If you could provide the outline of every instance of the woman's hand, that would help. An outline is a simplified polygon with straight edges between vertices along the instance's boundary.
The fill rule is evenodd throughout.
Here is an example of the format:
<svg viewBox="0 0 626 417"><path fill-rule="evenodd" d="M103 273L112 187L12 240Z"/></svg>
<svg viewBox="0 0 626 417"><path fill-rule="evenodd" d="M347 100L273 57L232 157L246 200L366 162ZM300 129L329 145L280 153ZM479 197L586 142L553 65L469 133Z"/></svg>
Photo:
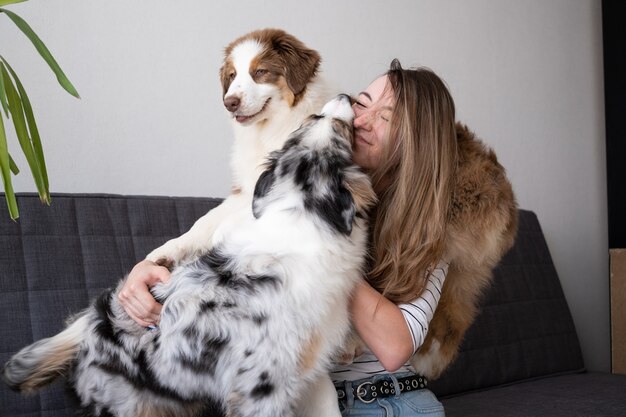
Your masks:
<svg viewBox="0 0 626 417"><path fill-rule="evenodd" d="M148 260L144 260L136 264L128 276L125 283L120 291L118 296L120 303L131 318L139 324L145 327L157 325L159 321L162 305L157 302L149 291L149 288L160 282L165 283L169 281L170 277L170 272L166 267L160 266Z"/></svg>

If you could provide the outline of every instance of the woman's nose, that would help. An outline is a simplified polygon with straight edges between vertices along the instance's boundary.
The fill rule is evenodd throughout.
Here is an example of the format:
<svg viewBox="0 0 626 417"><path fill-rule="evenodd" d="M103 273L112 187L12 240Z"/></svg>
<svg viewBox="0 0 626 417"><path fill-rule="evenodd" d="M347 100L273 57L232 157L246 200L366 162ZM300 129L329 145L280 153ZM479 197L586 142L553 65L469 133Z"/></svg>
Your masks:
<svg viewBox="0 0 626 417"><path fill-rule="evenodd" d="M354 127L362 129L367 130L372 127L371 126L371 117L370 112L361 110L357 111L355 109L355 117L353 123Z"/></svg>

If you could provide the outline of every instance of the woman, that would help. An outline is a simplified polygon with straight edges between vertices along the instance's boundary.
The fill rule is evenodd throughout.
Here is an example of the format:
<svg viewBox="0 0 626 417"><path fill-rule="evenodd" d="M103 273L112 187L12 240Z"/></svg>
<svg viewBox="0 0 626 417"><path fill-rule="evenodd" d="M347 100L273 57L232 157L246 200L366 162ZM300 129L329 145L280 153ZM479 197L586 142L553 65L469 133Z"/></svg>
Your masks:
<svg viewBox="0 0 626 417"><path fill-rule="evenodd" d="M371 216L371 269L356 290L351 303L353 325L367 346L366 350L349 365L336 367L332 374L338 390L343 415L372 415L373 410L379 410L381 416L444 415L443 408L434 395L425 388L425 379L413 374L407 362L423 341L437 304L448 266L443 258L445 229L457 156L454 103L444 83L428 69L405 70L395 59L386 74L376 79L359 95L354 107L355 127L354 161L370 174L380 202ZM126 311L139 323L147 327L157 323L161 306L154 301L145 287L169 279L169 271L144 260L135 266L120 297Z"/></svg>
<svg viewBox="0 0 626 417"><path fill-rule="evenodd" d="M425 386L425 379L413 374L407 362L423 341L437 304L447 269L447 263L443 259L445 229L457 157L454 103L443 81L428 69L406 70L394 59L388 72L374 81L359 95L355 105L355 139L353 160L370 174L380 202L372 216L372 268L353 296L351 307L354 327L369 349L349 366L337 366L332 375L338 388L344 415L359 415L363 409L380 409L380 416L444 415L442 406ZM373 392L371 383L376 385L378 392Z"/></svg>

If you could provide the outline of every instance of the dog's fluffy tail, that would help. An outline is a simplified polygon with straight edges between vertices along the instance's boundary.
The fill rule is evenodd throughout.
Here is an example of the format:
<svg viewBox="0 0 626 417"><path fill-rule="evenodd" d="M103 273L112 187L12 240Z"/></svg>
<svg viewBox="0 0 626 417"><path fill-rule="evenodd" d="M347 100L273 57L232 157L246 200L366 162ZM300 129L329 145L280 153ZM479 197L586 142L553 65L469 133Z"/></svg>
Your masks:
<svg viewBox="0 0 626 417"><path fill-rule="evenodd" d="M71 365L80 347L88 326L88 318L86 313L83 313L64 330L55 336L40 340L24 348L17 353L5 364L2 375L3 380L12 389L24 393L31 393L48 384L61 375L65 374Z"/></svg>

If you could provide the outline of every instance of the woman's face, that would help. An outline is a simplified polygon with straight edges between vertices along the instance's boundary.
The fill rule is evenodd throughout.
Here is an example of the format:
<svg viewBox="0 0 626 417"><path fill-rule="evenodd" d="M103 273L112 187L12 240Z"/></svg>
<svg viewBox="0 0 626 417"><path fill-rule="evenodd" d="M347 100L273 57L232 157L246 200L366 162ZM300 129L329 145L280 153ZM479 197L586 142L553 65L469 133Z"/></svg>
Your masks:
<svg viewBox="0 0 626 417"><path fill-rule="evenodd" d="M382 76L371 83L363 92L359 93L357 100L353 107L355 113L354 126L355 139L353 149L353 162L365 169L373 169L379 166L383 149L389 140L390 122L394 104L394 98L391 92L391 88L387 86L388 80L387 76Z"/></svg>

